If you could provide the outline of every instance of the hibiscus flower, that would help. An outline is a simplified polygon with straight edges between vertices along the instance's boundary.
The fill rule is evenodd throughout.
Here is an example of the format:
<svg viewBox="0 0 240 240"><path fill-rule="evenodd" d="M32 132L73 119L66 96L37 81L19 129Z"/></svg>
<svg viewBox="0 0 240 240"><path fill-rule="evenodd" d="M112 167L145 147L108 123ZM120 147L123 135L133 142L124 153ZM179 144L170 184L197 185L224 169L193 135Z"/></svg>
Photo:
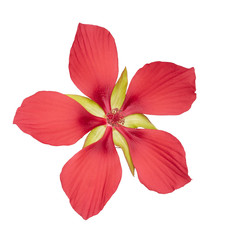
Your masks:
<svg viewBox="0 0 240 240"><path fill-rule="evenodd" d="M196 98L195 89L195 75L194 68L185 68L172 63L164 62L153 62L144 66L136 72L127 91L127 72L126 67L115 85L118 75L118 60L117 51L114 39L109 31L101 27L91 25L79 24L75 38L70 53L69 64L70 76L75 85L89 98L76 95L65 95L57 92L47 91L41 91L25 99L22 104L17 110L14 121L21 130L43 143L56 146L73 144L91 130L85 141L83 148L68 161L63 168L60 177L63 189L68 197L74 210L86 219L99 213L117 189L121 179L122 171L118 155L115 146L120 147L123 151L132 174L136 169L139 180L149 189L161 193L169 193L183 186L191 181L186 164L185 152L180 142L169 133L156 129L144 114L167 115L178 115L188 110Z"/></svg>

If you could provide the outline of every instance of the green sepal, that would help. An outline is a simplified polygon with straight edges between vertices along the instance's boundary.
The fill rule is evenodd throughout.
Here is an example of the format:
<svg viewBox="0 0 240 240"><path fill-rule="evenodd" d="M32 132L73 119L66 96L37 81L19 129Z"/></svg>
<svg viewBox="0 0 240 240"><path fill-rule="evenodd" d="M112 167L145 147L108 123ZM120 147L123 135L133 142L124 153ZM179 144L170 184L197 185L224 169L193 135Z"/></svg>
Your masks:
<svg viewBox="0 0 240 240"><path fill-rule="evenodd" d="M141 127L147 129L156 129L156 128L149 120L145 115L141 114L133 114L125 117L125 121L124 126L130 128L136 128Z"/></svg>
<svg viewBox="0 0 240 240"><path fill-rule="evenodd" d="M99 126L93 129L88 135L85 141L83 148L84 148L90 145L91 144L96 142L102 138L104 134L106 129L106 125L103 125Z"/></svg>
<svg viewBox="0 0 240 240"><path fill-rule="evenodd" d="M86 97L81 96L77 95L67 94L67 96L73 99L83 106L87 111L93 115L104 118L105 117L105 113L103 109L94 101Z"/></svg>
<svg viewBox="0 0 240 240"><path fill-rule="evenodd" d="M121 108L123 103L125 99L126 91L128 83L127 72L126 66L121 75L114 88L112 92L111 99L111 109L115 109L116 108L120 109Z"/></svg>
<svg viewBox="0 0 240 240"><path fill-rule="evenodd" d="M135 170L130 153L127 141L126 140L121 133L120 134L117 130L113 129L113 140L115 145L121 148L124 154L128 164L130 170L133 176L134 176L134 170Z"/></svg>

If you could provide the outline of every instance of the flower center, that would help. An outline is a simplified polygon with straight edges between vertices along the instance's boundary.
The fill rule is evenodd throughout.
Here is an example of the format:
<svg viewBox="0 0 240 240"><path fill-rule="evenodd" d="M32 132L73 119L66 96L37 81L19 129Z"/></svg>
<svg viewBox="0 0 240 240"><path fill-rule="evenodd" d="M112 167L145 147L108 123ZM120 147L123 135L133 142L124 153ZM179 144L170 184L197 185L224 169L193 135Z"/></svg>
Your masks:
<svg viewBox="0 0 240 240"><path fill-rule="evenodd" d="M110 112L106 114L107 123L113 126L113 127L115 126L124 125L124 123L125 121L123 116L121 112L123 111L118 109L119 108L115 108L110 111Z"/></svg>

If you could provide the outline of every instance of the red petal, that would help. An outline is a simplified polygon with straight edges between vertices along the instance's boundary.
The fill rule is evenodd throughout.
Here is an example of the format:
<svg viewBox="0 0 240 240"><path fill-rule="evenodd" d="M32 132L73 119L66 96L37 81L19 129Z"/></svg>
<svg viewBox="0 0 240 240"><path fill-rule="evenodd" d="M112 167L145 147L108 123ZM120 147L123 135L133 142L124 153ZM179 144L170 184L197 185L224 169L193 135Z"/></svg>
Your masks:
<svg viewBox="0 0 240 240"><path fill-rule="evenodd" d="M85 219L87 219L99 213L116 190L120 182L122 172L120 162L112 140L112 132L111 128L107 128L104 137L97 142L92 144L85 148L84 148L70 159L63 168L61 175L62 186L66 194L69 198L73 209Z"/></svg>
<svg viewBox="0 0 240 240"><path fill-rule="evenodd" d="M91 25L79 24L75 38L71 49L69 63L70 76L77 87L85 94L95 101L106 111L110 111L110 97L116 80L118 75L118 60L117 51L114 39L109 31L101 27Z"/></svg>
<svg viewBox="0 0 240 240"><path fill-rule="evenodd" d="M154 63L147 64L142 68L137 71L131 82L122 108L126 115L137 113L160 115L173 115L180 114L186 111L190 108L196 97L195 90L195 75L194 68L188 69L171 63L163 62L152 62Z"/></svg>
<svg viewBox="0 0 240 240"><path fill-rule="evenodd" d="M24 132L30 135L42 143L53 145L71 145L77 141L90 130L99 125L105 124L105 120L94 116L87 112L79 103L65 95L56 92L46 91L41 91L25 99L17 111L13 123L18 125L19 128Z"/></svg>
<svg viewBox="0 0 240 240"><path fill-rule="evenodd" d="M145 185L148 189L153 190L159 193L168 193L173 191L183 186L192 180L190 178L188 175L188 171L185 158L185 152L181 144L175 137L168 133L163 131L158 130L146 129L133 129L122 127L118 129L123 135L126 139L128 143L133 163L137 171L140 182Z"/></svg>

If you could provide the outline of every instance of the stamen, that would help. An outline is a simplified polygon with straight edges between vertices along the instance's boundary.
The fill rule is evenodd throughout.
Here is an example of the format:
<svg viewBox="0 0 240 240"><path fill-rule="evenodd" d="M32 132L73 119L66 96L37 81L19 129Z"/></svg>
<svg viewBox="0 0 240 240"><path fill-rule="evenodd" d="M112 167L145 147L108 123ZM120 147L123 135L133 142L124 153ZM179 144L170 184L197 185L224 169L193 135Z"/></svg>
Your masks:
<svg viewBox="0 0 240 240"><path fill-rule="evenodd" d="M114 126L112 127L117 126L124 125L125 119L124 121L124 117L121 112L123 111L118 109L119 108L115 108L110 111L110 112L106 114L107 122L108 124Z"/></svg>

